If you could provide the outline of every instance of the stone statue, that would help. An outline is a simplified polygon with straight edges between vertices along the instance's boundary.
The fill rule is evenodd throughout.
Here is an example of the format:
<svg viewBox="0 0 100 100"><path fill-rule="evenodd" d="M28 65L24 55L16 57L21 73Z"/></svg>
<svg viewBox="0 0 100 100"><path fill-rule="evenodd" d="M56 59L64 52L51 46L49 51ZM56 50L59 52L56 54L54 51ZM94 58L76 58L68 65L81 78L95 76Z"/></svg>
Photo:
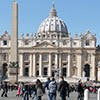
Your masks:
<svg viewBox="0 0 100 100"><path fill-rule="evenodd" d="M85 72L83 71L82 75L83 74L82 76L85 77Z"/></svg>

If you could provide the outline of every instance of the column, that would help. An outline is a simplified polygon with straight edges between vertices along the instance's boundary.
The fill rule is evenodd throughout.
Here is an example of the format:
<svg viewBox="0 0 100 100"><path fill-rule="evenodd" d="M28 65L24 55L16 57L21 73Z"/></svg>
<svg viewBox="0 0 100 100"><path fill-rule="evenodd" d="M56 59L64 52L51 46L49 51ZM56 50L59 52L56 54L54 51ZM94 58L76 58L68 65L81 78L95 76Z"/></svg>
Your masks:
<svg viewBox="0 0 100 100"><path fill-rule="evenodd" d="M67 72L67 76L70 77L71 75L71 56L72 55L68 54L68 63Z"/></svg>
<svg viewBox="0 0 100 100"><path fill-rule="evenodd" d="M62 62L61 57L61 53L59 53L58 56L59 59L58 59L59 71L59 76L62 76Z"/></svg>
<svg viewBox="0 0 100 100"><path fill-rule="evenodd" d="M82 54L80 53L78 54L77 55L77 62L78 74L77 73L78 77L82 77Z"/></svg>
<svg viewBox="0 0 100 100"><path fill-rule="evenodd" d="M33 71L32 64L32 59L33 61L32 57L33 59L32 54L30 54L30 63L29 72L29 76L32 77L33 76L32 71Z"/></svg>
<svg viewBox="0 0 100 100"><path fill-rule="evenodd" d="M49 65L48 72L48 76L51 76L51 69L52 65L51 54L49 52Z"/></svg>
<svg viewBox="0 0 100 100"><path fill-rule="evenodd" d="M20 63L19 68L20 66L20 76L23 76L24 70L23 66L24 68L23 63L23 54L20 54L20 60L19 58Z"/></svg>
<svg viewBox="0 0 100 100"><path fill-rule="evenodd" d="M55 62L56 68L60 67L58 65L58 54L55 54Z"/></svg>
<svg viewBox="0 0 100 100"><path fill-rule="evenodd" d="M34 52L33 57L33 77L37 76L36 75L36 54Z"/></svg>
<svg viewBox="0 0 100 100"><path fill-rule="evenodd" d="M91 80L95 80L96 78L96 73L95 69L96 71L95 66L96 66L95 63L95 54L92 54L91 60L91 64L90 69L91 70L90 77Z"/></svg>
<svg viewBox="0 0 100 100"><path fill-rule="evenodd" d="M39 76L42 76L42 70L43 72L42 67L42 54L40 54L39 61L40 62L39 67Z"/></svg>

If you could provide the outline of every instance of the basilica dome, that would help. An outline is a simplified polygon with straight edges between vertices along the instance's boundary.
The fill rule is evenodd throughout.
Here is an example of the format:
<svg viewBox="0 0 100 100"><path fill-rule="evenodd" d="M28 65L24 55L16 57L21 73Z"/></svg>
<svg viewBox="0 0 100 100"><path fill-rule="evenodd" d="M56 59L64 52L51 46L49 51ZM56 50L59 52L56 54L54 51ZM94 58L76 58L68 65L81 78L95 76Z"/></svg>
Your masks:
<svg viewBox="0 0 100 100"><path fill-rule="evenodd" d="M51 8L49 17L44 20L43 21L40 25L39 30L38 28L38 33L41 34L50 33L50 34L55 32L56 33L60 33L65 36L66 35L67 37L68 33L67 27L63 20L60 19L57 15L56 8L55 10L54 3L52 7L53 8Z"/></svg>

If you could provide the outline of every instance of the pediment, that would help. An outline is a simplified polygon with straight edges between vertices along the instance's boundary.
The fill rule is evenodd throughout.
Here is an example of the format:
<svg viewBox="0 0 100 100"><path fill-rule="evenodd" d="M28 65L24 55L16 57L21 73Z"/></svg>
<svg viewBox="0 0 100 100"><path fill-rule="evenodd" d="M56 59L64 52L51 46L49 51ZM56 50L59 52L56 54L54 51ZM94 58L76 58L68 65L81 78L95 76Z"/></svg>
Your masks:
<svg viewBox="0 0 100 100"><path fill-rule="evenodd" d="M86 39L95 39L93 35L92 35L90 31L87 31L84 37Z"/></svg>
<svg viewBox="0 0 100 100"><path fill-rule="evenodd" d="M39 44L38 43L35 47L34 45L34 48L56 48L58 46L56 46L45 41L46 42L43 42Z"/></svg>

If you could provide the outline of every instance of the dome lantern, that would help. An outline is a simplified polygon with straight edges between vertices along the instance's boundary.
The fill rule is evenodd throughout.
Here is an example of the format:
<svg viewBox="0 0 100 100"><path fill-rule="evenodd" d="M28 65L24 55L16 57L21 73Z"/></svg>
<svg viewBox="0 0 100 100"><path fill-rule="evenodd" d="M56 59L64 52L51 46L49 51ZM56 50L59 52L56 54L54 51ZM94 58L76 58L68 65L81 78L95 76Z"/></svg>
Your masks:
<svg viewBox="0 0 100 100"><path fill-rule="evenodd" d="M57 16L57 13L54 5L53 3L50 13L50 17Z"/></svg>

